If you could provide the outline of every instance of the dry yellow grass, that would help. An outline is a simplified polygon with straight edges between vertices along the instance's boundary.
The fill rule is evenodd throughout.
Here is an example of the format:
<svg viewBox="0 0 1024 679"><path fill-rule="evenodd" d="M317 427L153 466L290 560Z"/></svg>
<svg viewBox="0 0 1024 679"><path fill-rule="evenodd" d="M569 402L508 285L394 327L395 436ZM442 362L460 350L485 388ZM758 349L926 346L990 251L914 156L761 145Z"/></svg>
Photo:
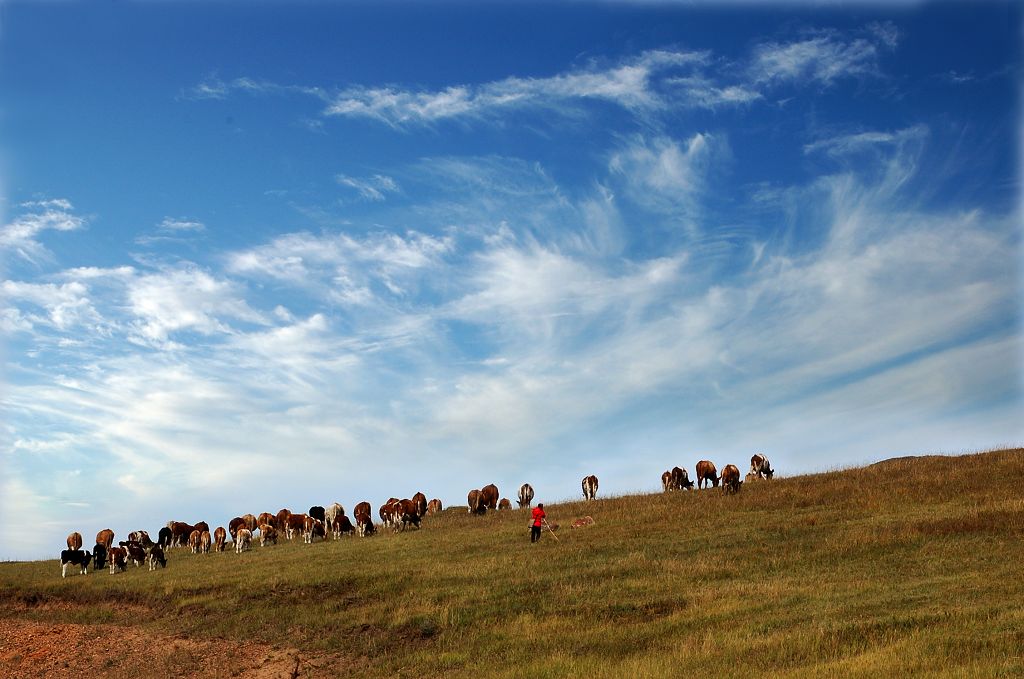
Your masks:
<svg viewBox="0 0 1024 679"><path fill-rule="evenodd" d="M190 555L176 549L166 572L133 571L113 577L103 573L61 581L56 561L0 565L0 615L24 619L126 625L158 633L282 644L336 657L332 671L354 676L434 676L561 677L674 677L684 675L792 677L844 676L1022 676L1024 664L1024 451L1018 449L963 456L899 459L862 468L748 484L734 497L715 491L630 496L546 506L561 538L530 545L523 511L476 517L455 511L426 519L423 530L312 545L286 544L242 554ZM571 518L591 514L597 525L575 531L566 528Z"/></svg>

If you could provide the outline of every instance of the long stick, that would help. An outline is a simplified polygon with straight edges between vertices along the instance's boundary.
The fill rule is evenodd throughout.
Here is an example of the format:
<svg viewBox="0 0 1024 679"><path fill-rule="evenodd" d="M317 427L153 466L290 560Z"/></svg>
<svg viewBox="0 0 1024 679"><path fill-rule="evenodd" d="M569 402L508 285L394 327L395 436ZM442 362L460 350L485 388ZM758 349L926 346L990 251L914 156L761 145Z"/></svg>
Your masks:
<svg viewBox="0 0 1024 679"><path fill-rule="evenodd" d="M549 531L552 535L556 541L560 541L554 531L550 526L546 520L545 518L543 521L544 526L549 530Z"/></svg>

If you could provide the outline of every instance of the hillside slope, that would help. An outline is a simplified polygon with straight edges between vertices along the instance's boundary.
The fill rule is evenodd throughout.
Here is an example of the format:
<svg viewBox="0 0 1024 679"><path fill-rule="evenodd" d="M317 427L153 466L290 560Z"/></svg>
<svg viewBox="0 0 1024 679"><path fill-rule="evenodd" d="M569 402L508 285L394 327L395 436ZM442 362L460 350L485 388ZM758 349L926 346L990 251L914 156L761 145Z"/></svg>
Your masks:
<svg viewBox="0 0 1024 679"><path fill-rule="evenodd" d="M286 544L241 554L189 555L175 549L166 571L60 578L57 561L0 564L0 622L12 633L31 628L61 638L59 625L109 635L196 644L200 650L147 655L147 664L165 674L224 676L290 676L291 665L280 654L298 654L301 676L411 676L586 677L711 675L718 676L1020 676L1024 671L1024 449L953 457L904 458L862 468L744 485L739 496L723 496L719 490L634 496L547 506L550 520L563 528L530 545L525 511L474 517L455 511L426 519L423 530L311 545ZM0 645L0 675L57 676L78 664L110 676L136 676L138 664L107 657L115 651L89 643L87 639L40 655L10 635ZM593 516L595 526L569 530L572 517ZM226 643L233 650L221 663L207 654Z"/></svg>

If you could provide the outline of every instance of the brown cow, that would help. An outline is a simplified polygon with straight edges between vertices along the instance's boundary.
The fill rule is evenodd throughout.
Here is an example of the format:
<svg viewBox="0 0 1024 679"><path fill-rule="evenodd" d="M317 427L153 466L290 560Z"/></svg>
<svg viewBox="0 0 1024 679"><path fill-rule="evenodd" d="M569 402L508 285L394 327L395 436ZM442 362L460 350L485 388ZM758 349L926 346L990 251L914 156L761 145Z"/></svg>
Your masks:
<svg viewBox="0 0 1024 679"><path fill-rule="evenodd" d="M724 467L721 477L722 485L724 494L731 493L738 493L742 485L739 468L732 464L729 464Z"/></svg>
<svg viewBox="0 0 1024 679"><path fill-rule="evenodd" d="M110 529L103 529L97 533L96 540L96 544L101 544L109 551L113 543L115 533Z"/></svg>
<svg viewBox="0 0 1024 679"><path fill-rule="evenodd" d="M467 498L469 507L468 512L474 514L482 514L486 512L486 505L482 502L480 490L474 489L469 492Z"/></svg>
<svg viewBox="0 0 1024 679"><path fill-rule="evenodd" d="M171 546L185 546L188 542L189 537L194 530L197 530L198 527L183 522L171 521L166 525L172 532Z"/></svg>
<svg viewBox="0 0 1024 679"><path fill-rule="evenodd" d="M199 547L201 553L207 554L210 552L211 542L211 535L209 531L202 531L200 538L200 543Z"/></svg>
<svg viewBox="0 0 1024 679"><path fill-rule="evenodd" d="M194 529L201 531L199 532L206 531L210 530L208 523L204 521L200 521L195 524Z"/></svg>
<svg viewBox="0 0 1024 679"><path fill-rule="evenodd" d="M244 527L241 527L236 534L235 539L235 548L236 554L240 554L244 551L248 551L251 545L252 535L251 531Z"/></svg>
<svg viewBox="0 0 1024 679"><path fill-rule="evenodd" d="M756 453L751 459L750 473L754 474L759 478L763 478L769 480L773 478L774 472L767 457L760 453Z"/></svg>
<svg viewBox="0 0 1024 679"><path fill-rule="evenodd" d="M306 514L291 514L288 519L286 531L286 536L290 541L296 534L300 534L304 533L306 520L309 516Z"/></svg>
<svg viewBox="0 0 1024 679"><path fill-rule="evenodd" d="M687 470L686 470L677 466L671 470L671 479L672 485L675 490L689 490L693 488L693 482L689 480Z"/></svg>
<svg viewBox="0 0 1024 679"><path fill-rule="evenodd" d="M73 532L67 536L67 546L69 550L75 551L80 550L83 543L82 535L78 532Z"/></svg>
<svg viewBox="0 0 1024 679"><path fill-rule="evenodd" d="M356 529L349 518L343 514L342 514L335 517L331 527L333 533L336 538L346 534L354 534Z"/></svg>
<svg viewBox="0 0 1024 679"><path fill-rule="evenodd" d="M144 549L148 549L154 544L146 530L137 530L129 533L128 537L129 541L138 542Z"/></svg>
<svg viewBox="0 0 1024 679"><path fill-rule="evenodd" d="M442 509L442 504L440 500L435 498L429 501L427 507L427 514L436 514L441 513Z"/></svg>
<svg viewBox="0 0 1024 679"><path fill-rule="evenodd" d="M673 490L672 483L672 475L671 471L666 471L661 475L661 479L663 488L663 492L668 492Z"/></svg>
<svg viewBox="0 0 1024 679"><path fill-rule="evenodd" d="M277 544L277 531L270 523L262 523L258 528L260 532L260 538L261 548L269 544Z"/></svg>
<svg viewBox="0 0 1024 679"><path fill-rule="evenodd" d="M325 526L331 529L333 539L338 539L339 535L334 529L337 519L345 515L344 507L339 502L334 502L325 509Z"/></svg>
<svg viewBox="0 0 1024 679"><path fill-rule="evenodd" d="M499 492L498 487L494 484L488 484L481 489L481 503L486 506L487 509L493 511L497 509L497 505L499 498Z"/></svg>
<svg viewBox="0 0 1024 679"><path fill-rule="evenodd" d="M291 514L290 510L286 509L281 509L276 515L274 525L277 530L281 533L287 533L288 521Z"/></svg>
<svg viewBox="0 0 1024 679"><path fill-rule="evenodd" d="M397 531L400 518L399 507L401 501L396 498L391 498L379 507L378 514L382 522L385 527L392 527Z"/></svg>
<svg viewBox="0 0 1024 679"><path fill-rule="evenodd" d="M323 540L326 536L325 526L322 520L305 514L303 525L303 539L306 544L312 544L314 538L319 537Z"/></svg>
<svg viewBox="0 0 1024 679"><path fill-rule="evenodd" d="M511 510L512 506L510 501L506 498L502 498L498 504L498 510Z"/></svg>
<svg viewBox="0 0 1024 679"><path fill-rule="evenodd" d="M703 489L705 486L705 482L710 482L713 487L717 487L719 482L715 465L711 462L707 460L702 460L697 463L696 470L697 482L698 488Z"/></svg>
<svg viewBox="0 0 1024 679"><path fill-rule="evenodd" d="M534 497L534 490L529 483L524 483L521 487L519 491L517 502L520 508L530 508Z"/></svg>
<svg viewBox="0 0 1024 679"><path fill-rule="evenodd" d="M236 537L238 529L244 527L248 528L246 520L242 517L235 517L229 521L228 531L232 538L233 541Z"/></svg>
<svg viewBox="0 0 1024 679"><path fill-rule="evenodd" d="M422 492L416 492L411 499L415 504L418 517L421 518L427 514L427 500L425 496Z"/></svg>
<svg viewBox="0 0 1024 679"><path fill-rule="evenodd" d="M268 512L262 512L257 518L257 526L264 524L268 524L272 526L276 526L277 524L275 515L271 514Z"/></svg>
<svg viewBox="0 0 1024 679"><path fill-rule="evenodd" d="M247 513L242 516L246 526L251 532L256 530L258 525L257 519L252 513Z"/></svg>
<svg viewBox="0 0 1024 679"><path fill-rule="evenodd" d="M224 552L227 534L223 527L217 527L214 532L214 551L219 552Z"/></svg>
<svg viewBox="0 0 1024 679"><path fill-rule="evenodd" d="M110 570L110 574L114 574L118 571L126 571L128 554L126 548L120 547L111 547L107 549L107 557L109 561Z"/></svg>
<svg viewBox="0 0 1024 679"><path fill-rule="evenodd" d="M594 475L589 475L591 476L584 477L582 481L582 489L585 500L594 500L596 497L596 493L598 489L598 478Z"/></svg>
<svg viewBox="0 0 1024 679"><path fill-rule="evenodd" d="M202 532L196 529L190 533L188 540L188 544L193 554L198 553L200 548L200 544Z"/></svg>
<svg viewBox="0 0 1024 679"><path fill-rule="evenodd" d="M119 543L119 548L125 550L126 559L131 562L137 567L142 566L146 560L146 551L138 542L132 541L123 541Z"/></svg>
<svg viewBox="0 0 1024 679"><path fill-rule="evenodd" d="M354 513L358 535L362 537L373 534L376 531L372 521L371 512L371 507L370 503L366 501L362 501L355 506Z"/></svg>
<svg viewBox="0 0 1024 679"><path fill-rule="evenodd" d="M419 506L417 502L409 499L403 499L396 505L397 515L401 525L401 529L404 530L408 524L413 524L416 528L420 528L420 519ZM396 531L399 526L396 525Z"/></svg>

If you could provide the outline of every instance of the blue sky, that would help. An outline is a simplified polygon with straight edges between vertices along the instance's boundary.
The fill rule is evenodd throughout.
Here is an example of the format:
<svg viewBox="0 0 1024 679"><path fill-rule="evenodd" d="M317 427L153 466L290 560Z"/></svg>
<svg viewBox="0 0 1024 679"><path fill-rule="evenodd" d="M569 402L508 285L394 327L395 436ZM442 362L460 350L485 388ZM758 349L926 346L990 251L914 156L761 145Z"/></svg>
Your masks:
<svg viewBox="0 0 1024 679"><path fill-rule="evenodd" d="M170 519L224 524L237 514L410 495L417 491L461 505L468 490L494 481L508 498L527 480L546 501L576 496L584 474L599 475L602 495L656 489L662 470L706 458L742 466L759 450L785 475L853 465L897 455L974 450L1024 441L1022 410L1019 160L1021 11L1012 3L809 6L597 3L524 4L276 3L13 3L0 4L0 242L4 363L0 448L0 513L34 517L19 527L0 521L0 559L53 555L69 531L154 529Z"/></svg>

